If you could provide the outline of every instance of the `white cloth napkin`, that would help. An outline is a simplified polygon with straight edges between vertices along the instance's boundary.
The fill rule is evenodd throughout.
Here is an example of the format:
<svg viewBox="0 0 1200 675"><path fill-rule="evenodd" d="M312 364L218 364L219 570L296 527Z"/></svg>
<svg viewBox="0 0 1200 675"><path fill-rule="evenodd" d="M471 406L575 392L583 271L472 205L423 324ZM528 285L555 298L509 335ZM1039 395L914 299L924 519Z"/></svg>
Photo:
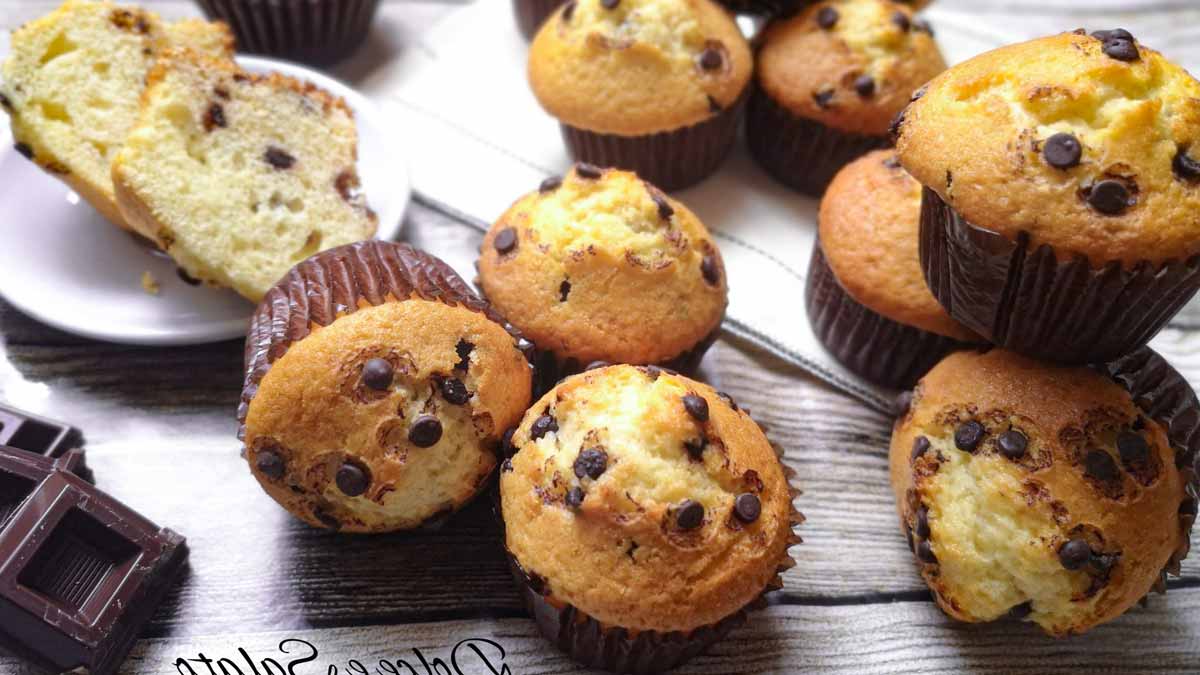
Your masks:
<svg viewBox="0 0 1200 675"><path fill-rule="evenodd" d="M453 14L422 39L422 56L375 75L364 84L367 91L385 102L404 132L417 199L452 214L466 224L484 229L521 195L535 188L545 176L563 173L570 165L556 121L541 110L525 82L527 46L514 27L509 0L482 0ZM806 272L815 232L817 202L778 185L752 162L740 146L715 176L674 195L694 210L715 236L727 266L731 294L724 330L778 355L881 410L888 410L895 393L865 382L832 359L818 343L809 326L803 299ZM951 63L1023 37L967 12L934 9L928 13L946 57ZM470 247L436 251L467 278L473 278L478 239ZM1078 27L1068 21L1057 27L1047 26L1030 34Z"/></svg>

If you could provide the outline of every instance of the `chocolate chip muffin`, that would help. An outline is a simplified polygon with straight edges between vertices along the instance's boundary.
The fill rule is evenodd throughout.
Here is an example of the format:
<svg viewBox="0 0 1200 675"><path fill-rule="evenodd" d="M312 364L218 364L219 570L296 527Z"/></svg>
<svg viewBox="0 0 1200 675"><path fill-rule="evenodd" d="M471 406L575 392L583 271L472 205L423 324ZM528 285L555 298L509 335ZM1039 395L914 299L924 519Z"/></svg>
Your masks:
<svg viewBox="0 0 1200 675"><path fill-rule="evenodd" d="M352 532L381 532L412 528L436 520L460 507L485 484L498 460L497 449L504 430L517 423L531 397L531 375L523 344L448 266L432 256L402 244L370 240L325 251L299 264L269 291L253 317L246 345L246 377L239 414L246 458L254 475L270 496L310 525Z"/></svg>
<svg viewBox="0 0 1200 675"><path fill-rule="evenodd" d="M912 9L886 0L836 0L816 3L792 17L772 22L766 29L756 59L755 83L747 112L747 140L754 159L778 180L804 193L820 195L841 166L872 150L890 145L889 126L895 115L908 103L913 92L945 68L945 63L926 23L913 18Z"/></svg>
<svg viewBox="0 0 1200 675"><path fill-rule="evenodd" d="M925 579L943 610L956 619L972 622L990 621L1009 615L1035 623L1054 637L1077 634L1117 617L1152 590L1165 590L1165 574L1176 574L1189 546L1189 533L1196 516L1195 454L1200 443L1200 406L1186 381L1156 354L1145 348L1129 357L1095 369L1044 364L1004 350L953 353L929 372L915 389L910 408L896 423L890 449L891 477L901 519Z"/></svg>
<svg viewBox="0 0 1200 675"><path fill-rule="evenodd" d="M675 190L695 183L715 171L732 147L752 66L751 49L728 11L711 0L570 0L543 25L531 47L528 72L533 92L544 109L559 120L568 150L575 160L631 170L664 189Z"/></svg>
<svg viewBox="0 0 1200 675"><path fill-rule="evenodd" d="M910 387L947 353L981 340L948 315L926 288L919 261L918 244L921 186L901 168L892 150L877 150L847 165L835 178L822 199L819 215L819 235L814 247L806 284L807 315L820 342L844 365L874 383L892 387Z"/></svg>
<svg viewBox="0 0 1200 675"><path fill-rule="evenodd" d="M674 369L692 371L717 335L727 302L725 270L719 252L708 231L690 210L632 173L580 164L561 178L553 177L519 200L497 220L483 241L479 263L479 283L486 297L545 354L538 362L543 373L568 374L597 361L613 363L661 364Z"/></svg>
<svg viewBox="0 0 1200 675"><path fill-rule="evenodd" d="M934 294L954 318L998 345L1035 357L1067 363L1090 363L1113 359L1146 343L1200 288L1200 136L1200 81L1121 30L1088 33L1077 31L1006 47L964 62L937 78L897 122L899 160L925 186L921 252L926 277Z"/></svg>
<svg viewBox="0 0 1200 675"><path fill-rule="evenodd" d="M779 572L793 564L786 550L798 540L791 528L802 520L791 504L794 494L775 451L757 425L727 397L705 385L655 368L621 365L588 371L565 380L528 411L510 440L515 454L501 465L500 489L506 543L522 594L545 636L582 664L622 672L657 673L686 661L743 621L747 610L766 590L780 587Z"/></svg>

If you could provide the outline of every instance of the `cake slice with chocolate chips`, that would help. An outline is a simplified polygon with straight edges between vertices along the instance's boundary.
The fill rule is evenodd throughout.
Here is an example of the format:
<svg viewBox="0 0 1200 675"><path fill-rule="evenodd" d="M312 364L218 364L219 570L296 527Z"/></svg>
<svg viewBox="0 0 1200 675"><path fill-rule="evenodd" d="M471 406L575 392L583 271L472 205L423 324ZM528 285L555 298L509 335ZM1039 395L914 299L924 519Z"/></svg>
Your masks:
<svg viewBox="0 0 1200 675"><path fill-rule="evenodd" d="M319 251L372 237L377 219L360 193L356 169L357 135L353 114L344 101L314 86L278 74L250 75L230 62L210 59L188 51L167 52L150 74L139 118L111 169L121 213L135 230L154 241L177 261L188 275L215 286L230 287L255 302L292 266Z"/></svg>
<svg viewBox="0 0 1200 675"><path fill-rule="evenodd" d="M125 224L116 203L110 176L110 163L136 119L142 86L159 53L170 47L188 48L215 57L232 57L235 42L226 24L193 19L167 24L152 12L108 2L68 0L56 10L19 28L12 34L11 52L3 65L0 103L9 117L17 150L48 172L60 178L110 220L124 228Z"/></svg>

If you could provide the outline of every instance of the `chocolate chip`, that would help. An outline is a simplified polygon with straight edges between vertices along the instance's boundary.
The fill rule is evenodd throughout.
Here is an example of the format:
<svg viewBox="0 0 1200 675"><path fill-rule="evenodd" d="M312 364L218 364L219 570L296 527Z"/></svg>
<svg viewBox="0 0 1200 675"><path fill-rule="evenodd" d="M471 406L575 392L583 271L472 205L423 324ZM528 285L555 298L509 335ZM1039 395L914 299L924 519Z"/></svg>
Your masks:
<svg viewBox="0 0 1200 675"><path fill-rule="evenodd" d="M929 564L937 564L938 561L932 550L931 543L927 540L922 540L917 544L916 551L916 556L921 562Z"/></svg>
<svg viewBox="0 0 1200 675"><path fill-rule="evenodd" d="M742 493L736 497L734 505L734 512L737 518L745 523L751 523L758 519L761 513L761 501L759 497L752 493Z"/></svg>
<svg viewBox="0 0 1200 675"><path fill-rule="evenodd" d="M493 240L493 245L496 251L501 254L506 254L513 250L517 245L517 234L515 229L511 227L505 227L498 232Z"/></svg>
<svg viewBox="0 0 1200 675"><path fill-rule="evenodd" d="M1194 182L1200 181L1200 160L1191 158L1184 147L1178 148L1173 163L1173 170L1178 177L1184 180Z"/></svg>
<svg viewBox="0 0 1200 675"><path fill-rule="evenodd" d="M508 473L513 471L512 459L510 457L506 457L502 462L500 468L500 473Z"/></svg>
<svg viewBox="0 0 1200 675"><path fill-rule="evenodd" d="M1126 62L1139 60L1140 55L1133 36L1126 30L1118 28L1111 30L1094 32L1091 36L1103 42L1102 51L1109 57Z"/></svg>
<svg viewBox="0 0 1200 675"><path fill-rule="evenodd" d="M193 277L185 270L181 267L176 268L176 273L180 280L189 285L194 286L198 286L202 284L200 280Z"/></svg>
<svg viewBox="0 0 1200 675"><path fill-rule="evenodd" d="M911 21L908 15L901 11L896 11L891 18L892 23L898 27L903 32L908 32L911 27Z"/></svg>
<svg viewBox="0 0 1200 675"><path fill-rule="evenodd" d="M822 109L828 109L835 94L834 89L824 89L813 93L812 97L817 106Z"/></svg>
<svg viewBox="0 0 1200 675"><path fill-rule="evenodd" d="M659 366L649 365L642 368L643 372L652 380L650 381L656 381L662 373L662 369Z"/></svg>
<svg viewBox="0 0 1200 675"><path fill-rule="evenodd" d="M931 531L928 519L928 510L926 506L922 505L916 510L916 522L914 531L917 536L922 539L929 539Z"/></svg>
<svg viewBox="0 0 1200 675"><path fill-rule="evenodd" d="M423 448L431 447L439 441L443 431L441 422L435 416L428 414L421 414L414 420L409 432L409 441L418 447Z"/></svg>
<svg viewBox="0 0 1200 675"><path fill-rule="evenodd" d="M835 8L827 6L822 8L817 12L816 17L817 24L823 29L828 30L834 27L837 23L839 19L839 14Z"/></svg>
<svg viewBox="0 0 1200 675"><path fill-rule="evenodd" d="M224 129L227 125L227 121L224 114L223 108L220 104L212 103L205 112L202 122L204 128L206 132L210 132L219 127Z"/></svg>
<svg viewBox="0 0 1200 675"><path fill-rule="evenodd" d="M699 59L699 64L702 69L706 71L710 71L718 69L723 65L723 58L719 47L707 46L701 53Z"/></svg>
<svg viewBox="0 0 1200 675"><path fill-rule="evenodd" d="M0 92L0 107L10 111L15 107L12 104L10 99L2 92Z"/></svg>
<svg viewBox="0 0 1200 675"><path fill-rule="evenodd" d="M548 433L557 431L558 427L556 419L549 415L542 415L535 420L531 426L530 434L531 440L538 440Z"/></svg>
<svg viewBox="0 0 1200 675"><path fill-rule="evenodd" d="M561 17L564 22L569 22L571 19L576 8L576 0L571 0L565 4L562 11Z"/></svg>
<svg viewBox="0 0 1200 675"><path fill-rule="evenodd" d="M471 396L465 385L460 379L454 378L441 379L440 386L441 394L446 401L454 405L462 405L467 403Z"/></svg>
<svg viewBox="0 0 1200 675"><path fill-rule="evenodd" d="M893 141L897 140L902 132L906 117L907 107L904 107L893 119L888 129L889 136Z"/></svg>
<svg viewBox="0 0 1200 675"><path fill-rule="evenodd" d="M619 4L620 0L600 0L602 7L609 10L615 9Z"/></svg>
<svg viewBox="0 0 1200 675"><path fill-rule="evenodd" d="M685 449L689 457L692 461L702 461L703 457L703 452L707 445L707 439L702 437L701 438L686 440L684 444Z"/></svg>
<svg viewBox="0 0 1200 675"><path fill-rule="evenodd" d="M922 19L918 19L913 22L913 26L915 30L925 33L931 37L934 37L934 31L929 21Z"/></svg>
<svg viewBox="0 0 1200 675"><path fill-rule="evenodd" d="M705 512L703 505L691 499L686 499L677 506L675 515L677 527L682 530L692 530L700 527L703 523Z"/></svg>
<svg viewBox="0 0 1200 675"><path fill-rule="evenodd" d="M601 169L589 163L578 163L575 167L576 175L581 178L590 179L598 179L602 176L603 172Z"/></svg>
<svg viewBox="0 0 1200 675"><path fill-rule="evenodd" d="M285 463L282 457L276 452L272 450L261 450L256 453L255 465L258 471L268 478L275 479L279 479L284 475L285 469Z"/></svg>
<svg viewBox="0 0 1200 675"><path fill-rule="evenodd" d="M986 431L982 424L974 420L970 420L962 425L955 431L954 436L955 444L958 449L968 452L974 452L985 435Z"/></svg>
<svg viewBox="0 0 1200 675"><path fill-rule="evenodd" d="M394 370L392 364L386 360L381 358L371 358L364 364L361 377L364 385L371 389L379 391L387 390L392 385L394 374Z"/></svg>
<svg viewBox="0 0 1200 675"><path fill-rule="evenodd" d="M1026 601L1026 602L1013 606L1009 611L1009 616L1015 619L1023 619L1029 616L1033 610L1031 601Z"/></svg>
<svg viewBox="0 0 1200 675"><path fill-rule="evenodd" d="M1089 545L1084 539L1071 539L1062 545L1058 551L1058 555L1060 562L1065 569L1070 570L1077 570L1083 567L1091 557L1091 550Z"/></svg>
<svg viewBox="0 0 1200 675"><path fill-rule="evenodd" d="M689 415L698 421L705 422L709 420L709 408L706 400L697 394L689 392L682 399L684 407Z"/></svg>
<svg viewBox="0 0 1200 675"><path fill-rule="evenodd" d="M722 391L717 392L718 397L725 401L730 408L735 412L739 410L738 406L733 398L727 393Z"/></svg>
<svg viewBox="0 0 1200 675"><path fill-rule="evenodd" d="M710 254L704 256L701 262L701 271L704 279L709 285L718 286L721 277L719 265L715 256Z"/></svg>
<svg viewBox="0 0 1200 675"><path fill-rule="evenodd" d="M1056 133L1046 140L1043 147L1043 155L1046 161L1050 166L1060 169L1066 169L1079 165L1082 155L1082 146L1076 137L1069 133Z"/></svg>
<svg viewBox="0 0 1200 675"><path fill-rule="evenodd" d="M34 153L30 145L23 142L16 142L13 147L20 154L29 160L34 160Z"/></svg>
<svg viewBox="0 0 1200 675"><path fill-rule="evenodd" d="M589 448L582 451L577 457L573 465L573 469L576 477L581 479L585 476L594 480L599 478L607 469L608 456L602 448Z"/></svg>
<svg viewBox="0 0 1200 675"><path fill-rule="evenodd" d="M552 176L543 180L538 187L538 191L541 193L548 193L557 190L562 184L562 178L558 176Z"/></svg>
<svg viewBox="0 0 1200 675"><path fill-rule="evenodd" d="M1192 498L1188 498L1183 501L1180 506L1178 511L1181 516L1190 516L1194 517L1198 515L1198 510L1200 510L1200 505L1196 499Z"/></svg>
<svg viewBox="0 0 1200 675"><path fill-rule="evenodd" d="M569 294L571 290L571 285L569 281L564 279L560 284L559 291L559 296L560 302L565 302L568 298Z"/></svg>
<svg viewBox="0 0 1200 675"><path fill-rule="evenodd" d="M500 451L503 456L510 457L516 454L517 450L512 441L517 429L514 427L505 431L500 440Z"/></svg>
<svg viewBox="0 0 1200 675"><path fill-rule="evenodd" d="M1090 477L1099 481L1108 482L1115 480L1119 475L1117 466L1114 460L1107 452L1097 449L1091 449L1084 458L1085 473Z"/></svg>
<svg viewBox="0 0 1200 675"><path fill-rule="evenodd" d="M1105 215L1118 215L1122 213L1133 204L1129 189L1122 180L1106 179L1093 184L1087 191L1087 202L1096 210Z"/></svg>
<svg viewBox="0 0 1200 675"><path fill-rule="evenodd" d="M336 475L335 480L337 486L346 496L355 497L361 495L366 491L370 483L369 473L364 467L352 462L346 462L339 469Z"/></svg>
<svg viewBox="0 0 1200 675"><path fill-rule="evenodd" d="M586 495L581 487L576 486L570 489L565 496L565 503L571 508L576 509L580 507L584 500Z"/></svg>
<svg viewBox="0 0 1200 675"><path fill-rule="evenodd" d="M918 436L914 441L911 453L911 459L914 461L921 457L930 449L931 445L930 441L924 436Z"/></svg>
<svg viewBox="0 0 1200 675"><path fill-rule="evenodd" d="M875 80L870 75L861 75L854 81L854 87L859 96L865 98L870 98L875 94L876 88Z"/></svg>
<svg viewBox="0 0 1200 675"><path fill-rule="evenodd" d="M674 209L664 195L655 190L649 192L651 199L656 206L659 217L664 220L669 220L674 214Z"/></svg>
<svg viewBox="0 0 1200 675"><path fill-rule="evenodd" d="M264 160L273 167L277 169L284 170L290 169L295 164L295 158L285 151L275 147L268 147L264 155Z"/></svg>
<svg viewBox="0 0 1200 675"><path fill-rule="evenodd" d="M1116 445L1119 453L1124 463L1138 463L1148 461L1150 454L1150 449L1148 443L1141 435L1132 431L1124 430L1117 434Z"/></svg>
<svg viewBox="0 0 1200 675"><path fill-rule="evenodd" d="M464 339L460 339L456 345L456 353L460 360L455 366L455 370L468 371L470 363L469 358L474 349L475 345Z"/></svg>
<svg viewBox="0 0 1200 675"><path fill-rule="evenodd" d="M592 362L585 366L584 371L594 370L607 367L611 365L608 361L598 360Z"/></svg>
<svg viewBox="0 0 1200 675"><path fill-rule="evenodd" d="M1014 429L1010 429L999 436L997 445L1001 453L1007 458L1015 460L1019 459L1026 454L1028 438L1022 433Z"/></svg>

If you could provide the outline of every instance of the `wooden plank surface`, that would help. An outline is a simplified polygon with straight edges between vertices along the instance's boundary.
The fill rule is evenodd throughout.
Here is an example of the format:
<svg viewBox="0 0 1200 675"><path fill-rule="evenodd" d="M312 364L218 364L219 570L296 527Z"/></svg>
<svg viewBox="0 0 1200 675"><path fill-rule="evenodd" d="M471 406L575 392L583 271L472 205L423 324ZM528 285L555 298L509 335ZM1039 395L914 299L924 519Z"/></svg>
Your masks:
<svg viewBox="0 0 1200 675"><path fill-rule="evenodd" d="M69 336L30 320L0 300L0 398L83 426L99 484L157 521L189 536L192 571L160 609L124 670L128 673L175 673L177 658L238 657L237 649L287 662L276 650L281 640L295 638L317 645L321 657L296 673L325 673L329 663L346 672L350 658L373 664L381 658L414 660L412 648L445 660L459 640L487 637L503 645L511 673L581 672L536 634L509 582L488 500L478 501L438 531L377 537L342 536L314 531L297 523L261 492L240 460L233 416L240 380L240 341L198 347L158 349L106 345ZM912 673L1011 672L1092 673L1200 672L1200 560L1193 556L1168 594L1081 638L1056 642L1017 622L971 627L952 623L932 605L897 527L885 466L890 420L768 355L722 340L705 363L705 374L750 409L782 446L804 492L796 504L809 516L784 587L750 623L680 673L777 673L781 672ZM366 52L342 67L343 77L365 77L378 59L403 58L405 50L419 49L419 32L451 8L444 4L388 0ZM972 0L941 3L956 10L1022 18L1026 31L1064 20L1080 3ZM409 212L408 237L430 250L475 234L442 214L418 204ZM0 25L10 26L42 13L57 0L0 0ZM1200 328L1194 309L1165 334L1166 341L1183 340ZM193 12L190 2L160 1L148 3L172 17ZM0 673L26 673L15 660L0 657ZM1197 25L1181 25L1172 40L1195 39ZM490 672L474 660L462 672ZM1171 2L1141 4L1146 12ZM1166 21L1153 12L1139 20ZM1186 368L1196 379L1200 362Z"/></svg>

